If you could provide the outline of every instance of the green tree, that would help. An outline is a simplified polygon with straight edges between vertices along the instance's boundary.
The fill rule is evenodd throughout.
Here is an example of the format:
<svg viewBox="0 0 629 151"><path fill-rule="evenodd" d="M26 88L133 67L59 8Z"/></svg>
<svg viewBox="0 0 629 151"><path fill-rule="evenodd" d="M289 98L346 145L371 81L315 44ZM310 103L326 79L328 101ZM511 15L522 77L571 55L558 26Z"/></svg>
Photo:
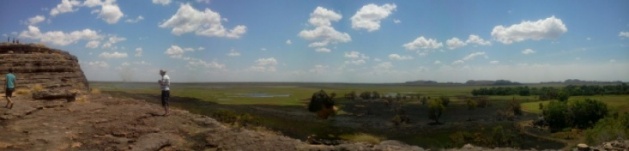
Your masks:
<svg viewBox="0 0 629 151"><path fill-rule="evenodd" d="M381 96L377 91L373 91L372 93L372 97L375 99L377 99L381 98Z"/></svg>
<svg viewBox="0 0 629 151"><path fill-rule="evenodd" d="M448 106L450 102L450 98L446 96L440 96L440 98L439 98L442 104L447 107Z"/></svg>
<svg viewBox="0 0 629 151"><path fill-rule="evenodd" d="M319 117L323 119L327 119L328 117L329 116L334 114L330 113L333 111L334 105L335 104L334 100L333 100L336 94L332 92L332 95L328 95L324 90L320 90L320 91L313 93L313 94L310 101L308 105L308 109L310 112L314 112L318 114Z"/></svg>
<svg viewBox="0 0 629 151"><path fill-rule="evenodd" d="M540 102L539 105L539 110L543 110L544 108L544 106L542 102Z"/></svg>
<svg viewBox="0 0 629 151"><path fill-rule="evenodd" d="M608 112L608 109L606 104L600 101L591 99L587 99L584 101L576 101L571 104L570 109L573 115L574 119L573 118L574 126L575 126L579 128L588 128L593 126L598 121L606 116Z"/></svg>
<svg viewBox="0 0 629 151"><path fill-rule="evenodd" d="M466 102L468 109L470 112L468 119L468 121L471 121L472 120L471 115L473 115L472 112L477 106L477 103L474 101L470 99L467 99Z"/></svg>
<svg viewBox="0 0 629 151"><path fill-rule="evenodd" d="M428 101L428 98L424 96L423 98L422 96L420 100L422 105L426 105Z"/></svg>
<svg viewBox="0 0 629 151"><path fill-rule="evenodd" d="M562 102L567 102L568 100L570 95L569 92L565 91L560 91L558 94L557 99Z"/></svg>
<svg viewBox="0 0 629 151"><path fill-rule="evenodd" d="M629 113L625 112L624 114L619 114L617 113L612 116L608 116L602 119L595 124L592 128L585 131L585 135L586 141L590 144L601 144L599 143L615 140L618 138L625 138L625 139L629 137Z"/></svg>
<svg viewBox="0 0 629 151"><path fill-rule="evenodd" d="M543 112L545 114L543 115L545 120L549 125L550 128L552 132L555 132L569 126L570 124L570 119L572 119L571 115L570 114L568 105L564 102L554 101L550 101L546 108L545 108Z"/></svg>
<svg viewBox="0 0 629 151"><path fill-rule="evenodd" d="M429 118L435 121L435 124L440 124L439 119L440 118L442 114L445 109L445 107L441 101L442 100L436 99L438 100L433 100L429 102L429 112L428 114Z"/></svg>

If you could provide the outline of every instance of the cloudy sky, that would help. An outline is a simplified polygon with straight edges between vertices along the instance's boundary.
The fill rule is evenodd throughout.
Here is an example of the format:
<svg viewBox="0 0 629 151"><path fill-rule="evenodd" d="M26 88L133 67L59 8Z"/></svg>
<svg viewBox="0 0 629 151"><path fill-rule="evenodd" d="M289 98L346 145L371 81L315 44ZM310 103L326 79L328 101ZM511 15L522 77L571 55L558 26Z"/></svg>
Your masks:
<svg viewBox="0 0 629 151"><path fill-rule="evenodd" d="M50 0L43 1L26 0L2 0L0 7L0 33L4 39L17 38L23 43L44 43L50 47L65 50L77 56L89 81L157 81L159 69L166 69L175 82L276 81L291 82L401 82L420 79L447 82L464 82L468 80L486 80L505 79L523 82L560 81L567 79L629 81L629 0L597 1L506 1L502 0L468 1L449 0L351 1L328 0L316 1L272 0L265 1L223 0Z"/></svg>

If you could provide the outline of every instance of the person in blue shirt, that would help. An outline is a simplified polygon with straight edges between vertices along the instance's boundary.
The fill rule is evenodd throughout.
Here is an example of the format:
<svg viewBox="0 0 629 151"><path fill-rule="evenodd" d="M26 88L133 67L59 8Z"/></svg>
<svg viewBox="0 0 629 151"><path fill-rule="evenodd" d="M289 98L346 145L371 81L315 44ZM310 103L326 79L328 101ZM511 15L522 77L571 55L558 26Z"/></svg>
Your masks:
<svg viewBox="0 0 629 151"><path fill-rule="evenodd" d="M11 99L12 95L12 94L15 90L16 84L16 77L13 73L13 69L9 67L8 72L9 72L5 77L5 97L7 100L8 101L5 107L10 109L13 107L13 103Z"/></svg>

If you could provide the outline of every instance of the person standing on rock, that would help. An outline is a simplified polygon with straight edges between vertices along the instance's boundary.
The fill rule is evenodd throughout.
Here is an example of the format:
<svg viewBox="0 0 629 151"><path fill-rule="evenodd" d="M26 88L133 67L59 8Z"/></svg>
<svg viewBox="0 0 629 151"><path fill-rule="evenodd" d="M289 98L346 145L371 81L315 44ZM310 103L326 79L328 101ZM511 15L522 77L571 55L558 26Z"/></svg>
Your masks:
<svg viewBox="0 0 629 151"><path fill-rule="evenodd" d="M8 101L5 107L10 109L13 107L13 103L11 99L13 91L15 90L16 82L16 77L13 73L13 69L9 67L8 72L9 72L5 77L5 97L7 100Z"/></svg>
<svg viewBox="0 0 629 151"><path fill-rule="evenodd" d="M170 79L168 75L166 75L166 71L164 70L160 70L161 79L159 81L158 79L158 84L160 84L161 88L161 102L163 107L165 111L164 116L167 116L169 113L169 108L168 100L170 96Z"/></svg>

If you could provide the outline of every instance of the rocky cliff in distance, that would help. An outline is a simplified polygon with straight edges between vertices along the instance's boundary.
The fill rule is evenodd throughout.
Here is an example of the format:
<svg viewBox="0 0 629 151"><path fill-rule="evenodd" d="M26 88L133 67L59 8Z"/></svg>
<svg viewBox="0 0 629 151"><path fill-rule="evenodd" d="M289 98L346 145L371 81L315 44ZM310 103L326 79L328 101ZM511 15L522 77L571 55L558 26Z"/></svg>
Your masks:
<svg viewBox="0 0 629 151"><path fill-rule="evenodd" d="M17 77L18 89L22 88L29 89L33 88L36 85L41 85L42 88L46 89L69 90L78 90L83 91L89 89L89 85L85 76L79 64L77 57L64 51L50 48L40 44L24 44L2 43L0 46L0 72L2 76L7 73L9 68L13 68L14 73ZM4 80L4 75L0 79Z"/></svg>

